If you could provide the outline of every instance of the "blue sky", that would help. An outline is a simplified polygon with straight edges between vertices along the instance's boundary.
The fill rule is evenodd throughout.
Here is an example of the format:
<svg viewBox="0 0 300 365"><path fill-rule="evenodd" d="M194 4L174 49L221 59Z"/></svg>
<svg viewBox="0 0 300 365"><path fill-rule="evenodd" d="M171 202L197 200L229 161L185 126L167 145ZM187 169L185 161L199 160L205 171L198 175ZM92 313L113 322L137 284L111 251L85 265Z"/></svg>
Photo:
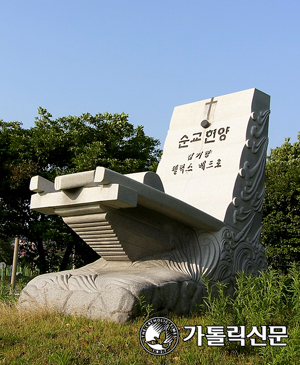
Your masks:
<svg viewBox="0 0 300 365"><path fill-rule="evenodd" d="M281 145L286 137L291 137L292 142L296 141L300 125L300 118L297 108L300 103L300 75L299 71L300 49L300 2L293 0L180 0L29 0L1 0L0 9L2 34L0 40L0 119L7 121L21 121L26 129L33 126L38 107L46 108L55 118L68 115L80 115L86 112L93 114L106 112L129 114L129 121L135 125L144 125L146 133L164 143L174 106L255 87L271 95L270 138L269 147L274 148Z"/></svg>

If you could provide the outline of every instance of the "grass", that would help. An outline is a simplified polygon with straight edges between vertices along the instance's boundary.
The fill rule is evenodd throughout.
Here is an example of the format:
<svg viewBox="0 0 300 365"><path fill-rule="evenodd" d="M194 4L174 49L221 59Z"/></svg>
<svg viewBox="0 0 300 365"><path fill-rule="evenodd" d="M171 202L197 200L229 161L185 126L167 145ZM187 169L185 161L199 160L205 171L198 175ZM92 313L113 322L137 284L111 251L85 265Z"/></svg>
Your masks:
<svg viewBox="0 0 300 365"><path fill-rule="evenodd" d="M66 316L56 313L43 312L35 313L22 312L17 309L14 300L6 286L2 287L0 297L0 364L36 364L40 365L95 364L217 364L247 365L266 364L300 364L300 269L294 266L287 275L281 275L273 270L258 277L251 276L241 273L238 278L235 296L231 298L226 295L226 286L220 283L211 284L206 282L207 289L206 308L199 306L188 316L176 317L170 313L168 317L175 322L180 332L180 342L173 352L165 356L153 356L144 351L139 342L139 330L145 320L151 313L151 308L142 297L140 303L141 317L125 324L118 324L72 316ZM245 347L225 339L225 347L208 347L205 338L202 346L198 348L196 334L189 342L182 341L191 332L183 327L201 325L203 329L208 325L221 325L225 327L233 325L246 325L246 333L250 332L252 326L269 325L287 326L288 339L281 340L287 343L287 347L251 347L248 338ZM219 293L218 297L212 295L215 290Z"/></svg>

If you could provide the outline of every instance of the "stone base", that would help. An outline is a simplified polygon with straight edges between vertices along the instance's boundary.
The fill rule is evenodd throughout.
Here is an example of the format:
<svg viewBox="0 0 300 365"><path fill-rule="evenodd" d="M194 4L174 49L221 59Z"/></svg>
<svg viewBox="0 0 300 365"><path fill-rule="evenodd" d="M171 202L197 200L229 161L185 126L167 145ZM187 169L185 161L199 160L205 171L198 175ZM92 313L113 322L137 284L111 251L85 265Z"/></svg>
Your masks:
<svg viewBox="0 0 300 365"><path fill-rule="evenodd" d="M23 289L18 304L21 309L33 311L40 309L54 310L66 314L74 314L95 319L99 318L119 322L125 322L140 314L139 300L143 295L147 304L151 304L154 311L157 315L166 315L170 312L179 315L187 314L194 308L196 303L201 303L206 292L202 283L193 281L189 275L171 270L156 261L148 261L132 263L124 262L108 262L101 258L95 262L79 269L47 274L35 278Z"/></svg>
<svg viewBox="0 0 300 365"><path fill-rule="evenodd" d="M212 282L219 281L227 283L228 294L233 295L235 276L238 271L243 271L256 275L267 268L264 250L258 239L260 235L256 234L253 240L245 240L243 235L236 235L225 228L217 233L201 233L187 227L177 236L173 236L171 241L176 248L168 253L150 257L144 260L132 262L128 261L107 261L102 258L93 263L79 269L41 275L35 278L23 289L19 301L19 307L32 311L39 309L54 310L66 314L75 314L95 319L100 318L117 322L125 322L140 314L139 306L141 297L145 298L146 303L151 305L156 315L165 315L169 312L179 315L188 314L197 304L202 304L207 294L203 282L203 276Z"/></svg>

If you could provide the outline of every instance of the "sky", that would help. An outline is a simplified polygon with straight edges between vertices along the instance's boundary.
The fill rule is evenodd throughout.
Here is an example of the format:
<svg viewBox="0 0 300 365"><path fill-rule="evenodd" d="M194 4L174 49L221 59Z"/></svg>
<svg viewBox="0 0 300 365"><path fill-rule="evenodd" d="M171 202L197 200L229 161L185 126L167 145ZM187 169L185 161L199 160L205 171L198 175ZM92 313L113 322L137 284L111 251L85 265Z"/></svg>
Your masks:
<svg viewBox="0 0 300 365"><path fill-rule="evenodd" d="M291 137L291 142L295 142L300 128L300 118L296 112L298 101L300 105L300 20L300 1L294 0L104 0L0 0L0 10L2 34L0 38L0 120L22 122L24 128L33 128L38 106L45 108L56 118L71 115L80 115L87 112L92 114L108 112L129 114L129 121L136 126L143 125L146 135L159 139L163 146L172 113L175 106L210 98L255 87L271 96L271 109L269 133L269 147L274 148L282 145L287 137Z"/></svg>

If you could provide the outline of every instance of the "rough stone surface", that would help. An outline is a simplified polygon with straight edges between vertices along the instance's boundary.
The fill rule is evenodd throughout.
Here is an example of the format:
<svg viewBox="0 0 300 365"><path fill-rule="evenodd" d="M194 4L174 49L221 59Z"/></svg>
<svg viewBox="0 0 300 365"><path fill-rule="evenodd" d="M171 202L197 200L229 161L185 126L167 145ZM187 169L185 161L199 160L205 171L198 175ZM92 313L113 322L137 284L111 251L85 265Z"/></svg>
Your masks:
<svg viewBox="0 0 300 365"><path fill-rule="evenodd" d="M269 96L255 89L209 99L175 108L157 174L149 173L130 174L125 176L99 166L93 171L63 176L56 179L55 184L39 177L32 177L31 188L35 193L31 200L31 208L46 214L57 214L103 258L78 270L42 275L32 280L24 289L20 297L19 307L31 310L42 308L119 322L127 321L139 313L138 300L143 296L157 314L177 313L184 314L192 310L197 303L201 303L205 294L202 278L226 282L232 292L236 272L241 270L255 274L267 267L264 249L260 243L261 219L264 188L264 173L268 138Z"/></svg>
<svg viewBox="0 0 300 365"><path fill-rule="evenodd" d="M22 292L19 301L19 307L33 311L42 308L59 311L66 314L74 314L119 322L124 322L139 314L139 301L143 295L147 303L151 303L155 312L171 312L182 314L191 310L193 305L193 298L197 287L202 284L193 282L189 276L178 272L173 272L166 267L162 263L154 265L149 261L120 266L117 262L108 262L101 258L96 262L80 269L42 275L32 280ZM188 300L184 299L188 292Z"/></svg>

